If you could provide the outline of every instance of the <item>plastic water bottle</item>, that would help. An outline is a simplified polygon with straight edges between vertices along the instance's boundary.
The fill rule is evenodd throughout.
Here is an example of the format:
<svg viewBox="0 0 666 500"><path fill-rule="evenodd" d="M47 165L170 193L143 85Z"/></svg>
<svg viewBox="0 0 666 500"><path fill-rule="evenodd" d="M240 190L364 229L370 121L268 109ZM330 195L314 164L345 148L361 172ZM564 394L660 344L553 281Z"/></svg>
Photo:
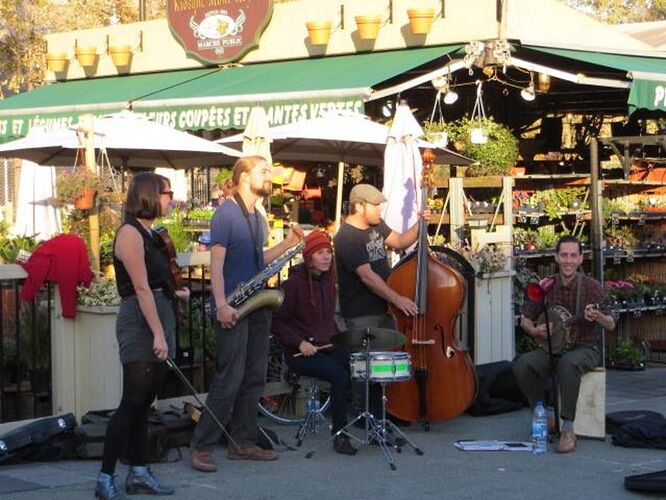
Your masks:
<svg viewBox="0 0 666 500"><path fill-rule="evenodd" d="M533 454L537 456L542 456L546 453L547 447L546 441L547 439L547 414L542 402L543 401L538 401L534 409L532 420L532 439L534 443Z"/></svg>

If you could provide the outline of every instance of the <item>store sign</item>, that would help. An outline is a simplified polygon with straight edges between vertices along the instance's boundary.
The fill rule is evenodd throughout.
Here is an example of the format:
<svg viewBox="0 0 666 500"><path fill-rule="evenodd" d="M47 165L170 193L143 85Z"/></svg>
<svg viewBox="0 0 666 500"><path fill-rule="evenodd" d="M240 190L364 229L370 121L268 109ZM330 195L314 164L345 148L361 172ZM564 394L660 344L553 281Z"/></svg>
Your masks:
<svg viewBox="0 0 666 500"><path fill-rule="evenodd" d="M171 32L187 53L205 62L216 63L223 63L237 60L250 50L259 45L259 38L271 18L272 12L272 0L167 0L167 18Z"/></svg>
<svg viewBox="0 0 666 500"><path fill-rule="evenodd" d="M207 105L149 107L150 102L134 101L133 110L161 124L182 130L244 129L253 104L242 102ZM262 101L262 105L266 111L270 126L287 124L302 120L320 117L333 110L364 113L364 101L362 96L332 97L303 98L298 100ZM49 130L72 126L78 122L80 115L87 113L102 115L121 110L120 106L116 111L112 109L43 114L25 114L9 116L0 116L0 143L26 135L34 127L42 127Z"/></svg>

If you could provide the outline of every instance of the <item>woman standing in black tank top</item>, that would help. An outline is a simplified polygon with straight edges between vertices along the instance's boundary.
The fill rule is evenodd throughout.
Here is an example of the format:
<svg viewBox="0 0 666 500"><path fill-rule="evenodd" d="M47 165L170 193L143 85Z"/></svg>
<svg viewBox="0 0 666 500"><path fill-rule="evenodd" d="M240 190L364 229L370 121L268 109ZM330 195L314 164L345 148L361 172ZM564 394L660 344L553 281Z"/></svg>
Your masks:
<svg viewBox="0 0 666 500"><path fill-rule="evenodd" d="M152 173L139 173L133 177L127 193L124 224L118 229L114 243L114 263L118 291L123 299L118 314L116 330L123 370L123 392L120 404L110 421L106 433L102 467L97 480L95 496L102 499L125 499L115 484L115 466L126 442L128 446L129 469L125 485L128 494L145 493L156 495L171 495L175 490L160 483L146 466L145 449L149 408L169 369L164 361L175 350L175 321L173 303L176 297L188 297L189 290L174 290L167 257L161 250L159 238L152 230L153 220L167 213L173 195L168 178Z"/></svg>

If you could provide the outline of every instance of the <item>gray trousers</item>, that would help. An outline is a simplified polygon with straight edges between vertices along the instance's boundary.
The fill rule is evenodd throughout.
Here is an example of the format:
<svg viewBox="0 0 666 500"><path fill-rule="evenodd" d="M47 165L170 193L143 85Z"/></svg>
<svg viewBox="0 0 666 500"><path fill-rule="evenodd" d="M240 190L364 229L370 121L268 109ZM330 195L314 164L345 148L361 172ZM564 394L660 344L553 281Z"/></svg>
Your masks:
<svg viewBox="0 0 666 500"><path fill-rule="evenodd" d="M555 356L556 369L561 406L560 415L562 419L572 421L574 420L581 378L584 374L595 369L599 362L599 356L597 351L590 347L580 346L559 356ZM544 401L544 392L550 376L550 366L548 353L541 349L536 349L523 355L514 363L513 370L519 385L523 393L527 398L531 408L535 407L537 401Z"/></svg>
<svg viewBox="0 0 666 500"><path fill-rule="evenodd" d="M239 322L231 329L223 329L216 320L216 372L205 403L223 424L230 423L232 437L240 447L252 445L256 443L258 409L257 404L264 390L267 370L271 313L268 309L262 308L255 311ZM192 436L191 449L202 451L210 451L221 439L222 431L208 413L204 410Z"/></svg>

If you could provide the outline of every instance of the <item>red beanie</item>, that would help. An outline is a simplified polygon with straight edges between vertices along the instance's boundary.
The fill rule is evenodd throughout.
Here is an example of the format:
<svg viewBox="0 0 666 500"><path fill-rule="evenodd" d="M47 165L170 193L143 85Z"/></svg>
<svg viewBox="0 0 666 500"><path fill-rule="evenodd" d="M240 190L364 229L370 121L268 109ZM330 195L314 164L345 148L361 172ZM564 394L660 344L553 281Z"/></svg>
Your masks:
<svg viewBox="0 0 666 500"><path fill-rule="evenodd" d="M305 245L303 249L303 258L308 263L312 255L317 251L323 248L332 249L331 241L327 233L321 230L314 230L305 237Z"/></svg>

